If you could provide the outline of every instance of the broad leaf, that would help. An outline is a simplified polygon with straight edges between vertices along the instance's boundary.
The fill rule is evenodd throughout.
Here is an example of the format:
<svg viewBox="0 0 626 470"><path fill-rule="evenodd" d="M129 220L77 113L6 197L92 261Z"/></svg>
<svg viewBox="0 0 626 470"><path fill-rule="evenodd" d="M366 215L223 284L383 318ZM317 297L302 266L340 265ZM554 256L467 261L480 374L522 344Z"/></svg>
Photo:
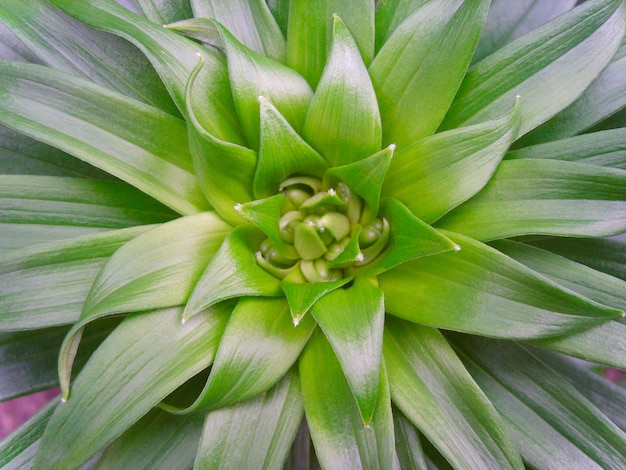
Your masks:
<svg viewBox="0 0 626 470"><path fill-rule="evenodd" d="M213 410L252 398L274 386L294 364L315 327L315 322L309 317L297 327L293 325L285 299L269 299L241 298L233 311L223 336L206 386L196 401L182 412L190 412L209 409Z"/></svg>
<svg viewBox="0 0 626 470"><path fill-rule="evenodd" d="M415 322L436 327L501 338L535 338L553 336L600 324L621 315L620 311L595 303L564 288L492 248L458 234L444 233L461 246L461 251L420 258L395 268L379 276L380 287L385 294L386 312Z"/></svg>
<svg viewBox="0 0 626 470"><path fill-rule="evenodd" d="M460 349L466 366L474 378L502 416L525 461L534 468L620 468L626 457L626 435L570 385L519 345L480 338L453 336L454 345Z"/></svg>
<svg viewBox="0 0 626 470"><path fill-rule="evenodd" d="M0 255L0 330L30 329L69 324L77 321L88 293L95 278L109 257L119 248L129 241L154 227L150 226L125 229L44 244L18 250L6 255Z"/></svg>
<svg viewBox="0 0 626 470"><path fill-rule="evenodd" d="M388 38L398 27L406 19L419 8L425 4L428 0L379 0L377 3L375 17L375 47L377 53Z"/></svg>
<svg viewBox="0 0 626 470"><path fill-rule="evenodd" d="M173 218L175 213L130 186L120 182L96 181L76 178L39 176L0 175L0 232L2 236L0 240L0 251L21 248L40 243L70 238L113 229L164 222Z"/></svg>
<svg viewBox="0 0 626 470"><path fill-rule="evenodd" d="M253 399L211 412L206 416L203 433L194 469L237 468L254 469L281 468L287 455L303 415L303 406L297 372L287 374L276 386Z"/></svg>
<svg viewBox="0 0 626 470"><path fill-rule="evenodd" d="M370 0L354 0L348 3L343 0L296 0L290 2L287 41L287 57L288 65L300 73L315 90L318 84L326 63L333 29L333 15L337 15L344 21L358 45L359 51L366 65L371 62L374 51L374 3Z"/></svg>
<svg viewBox="0 0 626 470"><path fill-rule="evenodd" d="M504 159L548 159L570 161L587 164L611 167L626 170L626 129L612 129L573 137L543 144L539 144L508 152Z"/></svg>
<svg viewBox="0 0 626 470"><path fill-rule="evenodd" d="M35 65L0 62L0 106L0 122L84 160L126 181L182 214L191 214L205 210L209 207L195 179L190 155L186 151L186 128L183 122L157 109L77 78Z"/></svg>
<svg viewBox="0 0 626 470"><path fill-rule="evenodd" d="M435 329L408 323L387 317L385 328L384 357L387 364L392 399L402 412L433 444L455 468L473 469L478 468L524 468L512 441L507 434L502 420L441 334Z"/></svg>
<svg viewBox="0 0 626 470"><path fill-rule="evenodd" d="M311 314L319 325L335 353L358 405L365 426L369 425L377 405L382 355L382 344L385 312L383 294L374 284L372 279L356 278L351 286L335 290L322 298L311 308Z"/></svg>
<svg viewBox="0 0 626 470"><path fill-rule="evenodd" d="M589 1L549 22L541 27L507 45L470 68L442 125L445 130L492 119L505 113L516 95L521 96L521 109L522 119L520 135L525 134L550 118L574 101L591 83L609 62L619 46L625 28L624 17L624 3L620 0L597 0Z"/></svg>
<svg viewBox="0 0 626 470"><path fill-rule="evenodd" d="M378 99L383 123L383 145L394 144L403 147L422 137L432 135L443 119L465 74L479 37L489 4L486 0L467 2L456 0L432 0L414 13L400 25L382 47L371 64L370 71Z"/></svg>
<svg viewBox="0 0 626 470"><path fill-rule="evenodd" d="M188 470L193 465L194 457L198 448L198 443L202 430L203 415L174 416L157 408L149 412L110 444L98 460L95 470L100 470L120 468L131 468L135 470L148 470L160 468L171 470ZM138 452L137 449L150 449L155 451L146 451Z"/></svg>
<svg viewBox="0 0 626 470"><path fill-rule="evenodd" d="M211 364L229 312L227 307L204 315L198 315L184 325L180 321L181 310L177 308L146 313L131 315L110 335L91 358L73 385L72 394L67 402L58 407L49 424L43 437L34 468L59 469L79 466L137 421L176 388Z"/></svg>
<svg viewBox="0 0 626 470"><path fill-rule="evenodd" d="M516 137L519 126L519 104L499 119L476 125L439 133L419 140L407 147L401 148L394 156L383 189L383 196L396 198L403 202L415 215L428 223L433 222L455 207L471 197L484 187L495 172L504 154Z"/></svg>
<svg viewBox="0 0 626 470"><path fill-rule="evenodd" d="M272 15L265 1L261 0L231 0L227 2L216 0L191 0L194 16L198 18L213 18L225 26L239 41L258 53L279 61L283 62L285 58L286 48L285 40L277 22Z"/></svg>
<svg viewBox="0 0 626 470"><path fill-rule="evenodd" d="M365 426L352 392L332 348L320 330L316 330L300 358L299 366L306 416L317 456L323 468L344 468L385 469L392 468L395 455L392 414L386 373L384 367L382 369L376 409L369 425Z"/></svg>
<svg viewBox="0 0 626 470"><path fill-rule="evenodd" d="M366 68L355 41L347 27L339 17L335 15L332 32L332 41L327 62L304 123L303 135L306 140L327 159L331 166L345 165L372 155L381 149L381 120L376 95Z"/></svg>
<svg viewBox="0 0 626 470"><path fill-rule="evenodd" d="M0 19L38 56L38 61L52 68L78 76L164 110L178 117L180 115L157 74L139 50L124 40L102 31L97 31L67 16L44 0L4 0L0 6Z"/></svg>
<svg viewBox="0 0 626 470"><path fill-rule="evenodd" d="M607 236L621 233L626 230L626 171L571 162L533 159L504 161L484 189L470 200L453 210L436 223L437 228L455 231L483 241L533 234L567 236Z"/></svg>

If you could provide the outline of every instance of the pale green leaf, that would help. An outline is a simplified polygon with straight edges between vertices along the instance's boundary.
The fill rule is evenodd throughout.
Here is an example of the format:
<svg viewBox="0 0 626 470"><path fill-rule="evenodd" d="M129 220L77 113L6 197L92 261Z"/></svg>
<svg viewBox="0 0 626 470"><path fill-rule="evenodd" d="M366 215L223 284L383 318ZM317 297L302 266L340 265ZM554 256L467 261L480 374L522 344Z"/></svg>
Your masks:
<svg viewBox="0 0 626 470"><path fill-rule="evenodd" d="M92 284L98 273L111 255L122 245L153 228L150 226L125 229L44 244L22 249L0 256L0 329L7 330L40 328L73 323L77 320Z"/></svg>
<svg viewBox="0 0 626 470"><path fill-rule="evenodd" d="M266 3L284 35L286 35L289 12L290 0L266 0L265 4Z"/></svg>
<svg viewBox="0 0 626 470"><path fill-rule="evenodd" d="M4 0L0 6L0 18L37 57L39 62L52 68L78 76L146 103L179 117L179 113L155 71L139 50L124 40L102 31L97 31L67 16L43 0Z"/></svg>
<svg viewBox="0 0 626 470"><path fill-rule="evenodd" d="M0 23L0 60L6 60L35 63L40 63L36 56L21 42L19 40L4 24Z"/></svg>
<svg viewBox="0 0 626 470"><path fill-rule="evenodd" d="M385 294L386 310L392 314L419 323L441 328L503 338L534 338L560 335L578 329L600 324L621 314L619 310L609 308L591 301L564 288L492 248L460 235L443 232L462 247L460 251L424 257L397 267L379 276L380 286Z"/></svg>
<svg viewBox="0 0 626 470"><path fill-rule="evenodd" d="M606 236L619 234L626 230L626 171L572 162L537 159L504 160L490 181L481 192L437 221L436 227L459 232L483 241L531 234L569 236Z"/></svg>
<svg viewBox="0 0 626 470"><path fill-rule="evenodd" d="M376 27L375 36L375 40L376 52L378 52L390 35L397 29L400 24L419 8L423 6L428 0L381 0L377 2L375 17L375 23Z"/></svg>
<svg viewBox="0 0 626 470"><path fill-rule="evenodd" d="M209 207L195 179L190 155L186 150L186 128L183 122L162 111L72 76L35 65L4 62L0 64L0 107L0 122L76 156L126 181L182 214L197 213Z"/></svg>
<svg viewBox="0 0 626 470"><path fill-rule="evenodd" d="M299 366L306 416L317 456L323 468L380 469L392 469L395 456L392 413L386 371L382 368L376 409L369 426L365 426L352 392L332 348L320 330L316 330L300 358Z"/></svg>
<svg viewBox="0 0 626 470"><path fill-rule="evenodd" d="M289 7L287 42L287 57L288 65L303 75L312 87L316 89L326 63L333 29L333 15L338 15L345 23L352 34L365 64L369 66L374 54L374 3L370 0L353 0L349 2L342 0L291 0Z"/></svg>
<svg viewBox="0 0 626 470"><path fill-rule="evenodd" d="M419 470L427 470L427 465L420 438L419 433L410 421L394 406L392 406L394 423L395 445L400 468Z"/></svg>
<svg viewBox="0 0 626 470"><path fill-rule="evenodd" d="M516 95L521 96L521 121L520 136L525 134L552 117L579 97L609 62L619 46L625 29L624 14L624 4L622 0L591 0L549 22L530 33L512 42L470 68L442 125L443 129L448 129L492 119L505 113Z"/></svg>
<svg viewBox="0 0 626 470"><path fill-rule="evenodd" d="M210 47L217 49L223 49L224 45L216 23L212 20L205 18L193 18L163 25L165 28L201 42Z"/></svg>
<svg viewBox="0 0 626 470"><path fill-rule="evenodd" d="M303 135L306 140L327 159L331 166L344 165L357 161L378 152L381 148L381 120L375 92L366 68L355 41L345 24L338 16L334 16L331 45L328 60L312 101L304 124Z"/></svg>
<svg viewBox="0 0 626 470"><path fill-rule="evenodd" d="M196 401L182 412L190 412L209 409L213 410L252 398L274 386L294 364L315 327L315 323L310 317L297 326L293 325L285 299L253 298L241 298L233 311L221 340L209 378L204 389Z"/></svg>
<svg viewBox="0 0 626 470"><path fill-rule="evenodd" d="M165 24L190 18L193 16L190 0L135 0L138 6L146 17L157 24Z"/></svg>
<svg viewBox="0 0 626 470"><path fill-rule="evenodd" d="M95 467L96 470L112 470L124 468L139 470L167 469L172 470L188 470L193 465L194 457L198 448L198 443L202 430L203 415L174 416L157 408L149 412L110 444L99 459ZM139 449L150 449L150 451L136 451Z"/></svg>
<svg viewBox="0 0 626 470"><path fill-rule="evenodd" d="M403 147L422 137L433 134L443 119L465 74L479 37L489 4L486 0L467 2L456 0L430 0L401 24L381 48L370 67L370 72L379 103L383 126L383 145L396 144Z"/></svg>
<svg viewBox="0 0 626 470"><path fill-rule="evenodd" d="M288 302L294 325L300 324L305 315L316 302L325 295L343 286L352 281L352 275L336 281L307 283L305 279L299 279L295 282L287 276L281 283L281 287Z"/></svg>
<svg viewBox="0 0 626 470"><path fill-rule="evenodd" d="M255 255L261 243L266 237L261 231L249 225L244 225L235 228L227 237L204 271L196 284L187 302L183 316L185 320L199 312L221 301L236 297L249 296L276 297L281 295L280 281L257 264Z"/></svg>
<svg viewBox="0 0 626 470"><path fill-rule="evenodd" d="M67 402L58 407L50 422L42 439L34 468L50 470L79 466L137 421L176 388L211 364L228 317L229 308L223 308L208 314L198 315L184 325L180 321L181 309L176 308L165 310L131 315L109 336L93 355L72 386L72 394Z"/></svg>
<svg viewBox="0 0 626 470"><path fill-rule="evenodd" d="M626 129L611 129L582 135L547 143L534 145L509 152L505 155L504 159L549 159L569 161L594 165L612 167L626 170Z"/></svg>
<svg viewBox="0 0 626 470"><path fill-rule="evenodd" d="M552 0L548 1L536 0L516 0L512 2L508 0L493 0L490 7L482 34L472 61L476 62L495 52L510 42L526 34L571 9L576 5L577 0Z"/></svg>
<svg viewBox="0 0 626 470"><path fill-rule="evenodd" d="M517 104L506 115L498 119L484 123L443 132L421 139L409 146L399 149L392 161L383 189L383 196L396 198L403 202L415 215L426 222L431 223L474 195L484 187L493 175L510 145L516 137L519 126L519 104Z"/></svg>
<svg viewBox="0 0 626 470"><path fill-rule="evenodd" d="M365 427L370 424L377 404L382 356L382 344L385 312L383 294L374 284L375 280L357 277L352 285L342 289L337 289L323 297L312 307L311 313L322 330L334 351L358 405Z"/></svg>
<svg viewBox="0 0 626 470"><path fill-rule="evenodd" d="M391 395L394 403L411 422L415 425L455 468L462 469L491 468L523 468L522 462L511 439L507 434L500 416L467 371L443 336L435 329L408 323L387 317L385 326L384 355L388 370Z"/></svg>
<svg viewBox="0 0 626 470"><path fill-rule="evenodd" d="M195 18L213 18L225 26L238 40L249 48L267 57L283 62L285 58L286 46L284 37L266 2L262 0L231 0L227 2L216 0L191 0Z"/></svg>
<svg viewBox="0 0 626 470"><path fill-rule="evenodd" d="M533 468L557 469L568 468L584 470L592 468L619 468L626 459L626 435L570 385L519 345L480 338L453 336L454 345L460 349L466 366L474 378L502 416L525 461Z"/></svg>
<svg viewBox="0 0 626 470"><path fill-rule="evenodd" d="M118 228L164 222L173 218L175 213L130 186L120 182L96 181L69 177L0 175L0 251L21 248L40 243L79 236Z"/></svg>
<svg viewBox="0 0 626 470"><path fill-rule="evenodd" d="M210 412L206 419L194 470L222 468L263 469L281 468L285 460L303 415L303 407L298 376L295 371L286 375L284 379L271 389L255 398L235 405Z"/></svg>

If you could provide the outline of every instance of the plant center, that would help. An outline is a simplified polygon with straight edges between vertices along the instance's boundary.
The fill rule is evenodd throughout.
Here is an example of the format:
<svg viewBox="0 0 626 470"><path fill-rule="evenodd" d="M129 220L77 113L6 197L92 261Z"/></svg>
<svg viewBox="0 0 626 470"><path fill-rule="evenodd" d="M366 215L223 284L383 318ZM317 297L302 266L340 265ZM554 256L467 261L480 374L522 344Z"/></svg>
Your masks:
<svg viewBox="0 0 626 470"><path fill-rule="evenodd" d="M372 213L367 204L344 183L339 182L333 187L324 190L321 179L311 177L299 176L286 179L278 189L285 196L278 222L280 233L280 241L267 239L263 241L256 255L259 265L272 274L281 279L287 277L314 282L325 282L343 279L354 268L367 264L377 257L388 244L390 231L388 222Z"/></svg>

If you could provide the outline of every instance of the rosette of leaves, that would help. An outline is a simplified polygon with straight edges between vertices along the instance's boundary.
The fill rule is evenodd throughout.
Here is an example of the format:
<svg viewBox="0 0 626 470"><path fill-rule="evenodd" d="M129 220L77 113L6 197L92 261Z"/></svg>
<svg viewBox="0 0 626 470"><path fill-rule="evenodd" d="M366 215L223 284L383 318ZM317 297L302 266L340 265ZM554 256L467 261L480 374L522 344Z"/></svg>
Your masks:
<svg viewBox="0 0 626 470"><path fill-rule="evenodd" d="M625 369L626 229L626 92L625 3L621 0L590 0L574 8L574 1L398 0L313 1L209 0L1 0L0 11L0 135L0 393L3 400L60 384L63 394L0 444L2 468L316 468L620 468L626 459L626 393L594 373L589 363Z"/></svg>

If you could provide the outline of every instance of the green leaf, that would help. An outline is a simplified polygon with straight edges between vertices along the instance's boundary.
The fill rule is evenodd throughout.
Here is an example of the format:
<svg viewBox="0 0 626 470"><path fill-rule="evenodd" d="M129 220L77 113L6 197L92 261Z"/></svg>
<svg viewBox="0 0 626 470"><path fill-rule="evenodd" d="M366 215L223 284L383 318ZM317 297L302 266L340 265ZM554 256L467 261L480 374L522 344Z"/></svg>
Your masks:
<svg viewBox="0 0 626 470"><path fill-rule="evenodd" d="M164 222L173 218L176 214L132 187L119 182L97 181L67 177L0 175L0 229L3 234L0 244L0 251L21 248L40 243L79 236L117 228Z"/></svg>
<svg viewBox="0 0 626 470"><path fill-rule="evenodd" d="M49 420L59 403L59 400L55 399L42 408L12 434L7 438L0 442L0 466L7 470L32 468L33 461L42 435Z"/></svg>
<svg viewBox="0 0 626 470"><path fill-rule="evenodd" d="M26 47L16 37L4 24L0 23L0 59L14 61L35 63L39 63L39 61L35 55Z"/></svg>
<svg viewBox="0 0 626 470"><path fill-rule="evenodd" d="M548 238L529 241L534 245L548 250L589 266L597 270L610 274L623 280L626 280L626 241L623 237L611 239L595 239L563 238L560 237L556 238Z"/></svg>
<svg viewBox="0 0 626 470"><path fill-rule="evenodd" d="M375 47L377 53L390 36L398 27L406 19L419 8L423 6L428 0L381 0L377 2L375 17L375 36Z"/></svg>
<svg viewBox="0 0 626 470"><path fill-rule="evenodd" d="M524 468L521 460L512 441L505 431L502 420L441 334L435 329L404 322L388 317L385 326L384 357L387 364L391 394L394 403L413 424L417 426L455 468L473 469L478 468Z"/></svg>
<svg viewBox="0 0 626 470"><path fill-rule="evenodd" d="M240 299L233 311L219 346L209 378L204 389L196 401L188 408L180 412L191 412L199 410L213 410L252 398L274 386L287 372L295 362L315 327L315 322L309 318L296 327L292 323L287 303L284 299L256 298L244 298Z"/></svg>
<svg viewBox="0 0 626 470"><path fill-rule="evenodd" d="M53 0L50 2L68 14L93 27L114 33L130 41L144 53L156 70L180 111L184 116L185 104L185 89L188 78L198 61L198 53L202 56L211 72L219 76L224 74L225 65L222 59L213 52L128 10L112 0ZM225 89L214 88L212 93L206 93L204 97L207 111L215 116L215 122L219 124L221 132L228 133L234 132L229 126L233 119L228 106L223 105L232 99ZM221 138L221 133L211 128L211 132Z"/></svg>
<svg viewBox="0 0 626 470"><path fill-rule="evenodd" d="M358 47L361 56L367 66L371 62L374 52L374 3L370 0L353 0L348 3L342 0L296 0L290 2L287 41L287 57L288 65L300 73L312 87L316 88L326 64L333 27L333 15L340 16L351 32Z"/></svg>
<svg viewBox="0 0 626 470"><path fill-rule="evenodd" d="M285 40L277 22L272 15L265 1L261 0L232 0L228 2L213 0L191 0L195 18L203 17L215 19L222 24L244 45L262 55L283 62L285 58L286 48Z"/></svg>
<svg viewBox="0 0 626 470"><path fill-rule="evenodd" d="M376 408L379 388L382 353L382 344L385 312L383 294L374 284L375 280L357 277L352 285L343 289L336 289L320 299L311 309L311 313L322 330L333 349L358 405L365 426L369 426Z"/></svg>
<svg viewBox="0 0 626 470"><path fill-rule="evenodd" d="M94 167L59 150L23 135L3 126L0 126L0 174L6 175L11 174L61 176L77 176L95 179L113 179L107 173Z"/></svg>
<svg viewBox="0 0 626 470"><path fill-rule="evenodd" d="M443 232L462 247L461 251L424 257L397 267L379 276L380 286L384 293L387 312L414 322L441 328L488 336L506 338L535 338L553 336L596 325L618 316L621 312L593 302L568 290L490 247L463 236Z"/></svg>
<svg viewBox="0 0 626 470"><path fill-rule="evenodd" d="M295 71L276 61L260 54L248 48L237 40L231 33L218 23L218 28L222 38L228 66L228 73L231 85L236 110L249 146L255 150L259 148L260 125L259 120L259 96L263 96L271 101L285 118L297 131L301 130L313 93L306 80Z"/></svg>
<svg viewBox="0 0 626 470"><path fill-rule="evenodd" d="M323 468L344 468L385 469L393 468L395 453L392 414L386 372L382 369L376 409L369 426L365 426L352 392L332 348L321 331L316 330L300 357L299 366L306 416L317 456Z"/></svg>
<svg viewBox="0 0 626 470"><path fill-rule="evenodd" d="M224 45L216 23L214 21L207 18L192 18L175 22L164 25L165 28L201 42L210 47L218 49L222 49Z"/></svg>
<svg viewBox="0 0 626 470"><path fill-rule="evenodd" d="M613 129L582 135L547 143L534 145L509 152L505 155L505 159L548 159L570 161L587 164L611 167L626 170L626 129Z"/></svg>
<svg viewBox="0 0 626 470"><path fill-rule="evenodd" d="M0 256L0 330L30 329L69 324L75 322L79 316L88 293L95 278L109 257L121 246L127 242L153 228L149 226L125 229L44 244L19 250Z"/></svg>
<svg viewBox="0 0 626 470"><path fill-rule="evenodd" d="M445 216L435 224L439 228L455 231L483 241L532 234L571 236L607 236L621 233L626 230L626 171L571 162L533 159L503 161L491 180L480 193Z"/></svg>
<svg viewBox="0 0 626 470"><path fill-rule="evenodd" d="M413 144L398 151L392 161L383 189L383 196L396 198L403 202L415 215L426 222L431 223L474 195L484 187L493 175L510 145L515 138L519 127L519 103L504 116L493 121L443 132L418 140Z"/></svg>
<svg viewBox="0 0 626 470"><path fill-rule="evenodd" d="M516 95L521 96L521 121L520 136L525 134L550 118L577 99L610 61L619 45L625 29L624 16L624 5L622 0L591 0L562 15L530 33L516 40L470 68L442 125L443 130L488 120L503 115ZM562 77L567 77L565 84Z"/></svg>
<svg viewBox="0 0 626 470"><path fill-rule="evenodd" d="M294 174L304 174L321 178L328 165L325 159L301 138L269 100L260 97L260 144L259 159L254 178L254 189L255 199L269 197L277 193L281 183Z"/></svg>
<svg viewBox="0 0 626 470"><path fill-rule="evenodd" d="M427 466L424 453L423 453L421 441L418 431L406 417L394 406L392 406L394 424L395 444L398 460L401 468L420 470L427 470Z"/></svg>
<svg viewBox="0 0 626 470"><path fill-rule="evenodd" d="M303 415L303 407L298 376L295 371L288 374L275 387L251 400L210 412L206 418L194 469L237 468L254 469L259 468L282 468Z"/></svg>
<svg viewBox="0 0 626 470"><path fill-rule="evenodd" d="M402 203L395 199L386 199L383 205L381 215L390 223L390 237L387 248L377 257L373 261L358 268L357 272L368 275L379 274L405 262L424 256L429 256L452 250L460 250L459 246L438 231L414 216Z"/></svg>
<svg viewBox="0 0 626 470"><path fill-rule="evenodd" d="M266 0L266 4L274 17L280 28L283 34L286 35L287 30L287 26L289 14L290 0Z"/></svg>
<svg viewBox="0 0 626 470"><path fill-rule="evenodd" d="M161 468L171 470L187 470L192 467L202 429L203 415L174 416L157 408L149 412L109 445L96 465L95 470L122 468L131 468L135 470L148 470ZM138 452L138 448L152 450Z"/></svg>
<svg viewBox="0 0 626 470"><path fill-rule="evenodd" d="M257 264L255 255L262 241L266 238L264 234L254 227L247 225L235 228L227 237L204 271L193 289L185 308L183 315L183 321L220 301L236 297L247 296L276 297L281 295L280 281Z"/></svg>
<svg viewBox="0 0 626 470"><path fill-rule="evenodd" d="M186 128L183 122L159 110L77 78L35 65L4 62L0 64L0 122L65 151L122 179L182 214L191 214L207 209L208 205L195 179L190 156L186 151Z"/></svg>
<svg viewBox="0 0 626 470"><path fill-rule="evenodd" d="M189 0L135 0L138 6L146 17L157 24L165 24L189 18L191 18L193 14Z"/></svg>
<svg viewBox="0 0 626 470"><path fill-rule="evenodd" d="M573 8L576 4L577 0L552 0L548 2L533 0L518 0L512 3L508 0L493 0L479 42L472 61L477 62L498 50L510 42L536 29L540 26Z"/></svg>
<svg viewBox="0 0 626 470"><path fill-rule="evenodd" d="M345 165L367 157L381 150L381 120L375 93L365 65L355 42L348 29L341 19L335 14L332 33L332 42L327 63L311 104L304 124L303 137L325 157L331 166Z"/></svg>
<svg viewBox="0 0 626 470"><path fill-rule="evenodd" d="M621 46L616 53L611 62L577 100L551 119L520 140L519 145L523 146L565 138L583 132L607 118L626 106L626 80L622 77L626 76L626 42L623 41Z"/></svg>
<svg viewBox="0 0 626 470"><path fill-rule="evenodd" d="M489 5L489 1L460 2L456 0L432 0L419 9L400 25L382 47L369 68L379 104L383 125L383 145L394 143L403 147L422 137L433 134L443 119L465 74L479 37Z"/></svg>
<svg viewBox="0 0 626 470"><path fill-rule="evenodd" d="M570 385L519 345L481 338L462 337L453 335L454 345L460 349L466 366L474 378L502 416L525 461L533 468L545 468L552 467L585 469L592 468L620 468L626 457L626 435Z"/></svg>
<svg viewBox="0 0 626 470"><path fill-rule="evenodd" d="M72 394L67 402L58 407L50 422L42 439L34 468L50 470L79 466L137 421L176 388L211 364L230 309L225 308L203 315L198 315L184 325L180 321L181 309L175 308L153 312L131 315L109 336L93 355L73 385Z"/></svg>
<svg viewBox="0 0 626 470"><path fill-rule="evenodd" d="M204 67L204 61L200 58L197 66L189 77L186 94L187 105L189 145L197 178L207 199L224 219L235 225L244 221L235 209L236 204L252 200L252 185L257 159L256 153L243 145L245 141L239 129L225 134L214 121L217 117L205 103L206 90L216 87L225 86L230 91L227 80L223 82L211 69ZM232 99L223 104L234 108ZM228 140L223 140L217 135L223 135ZM238 127L238 124L233 124L231 128ZM211 133L219 130L218 134Z"/></svg>
<svg viewBox="0 0 626 470"><path fill-rule="evenodd" d="M288 302L294 325L300 324L305 315L316 302L325 295L349 283L353 278L349 276L337 281L319 282L308 282L304 279L294 279L289 276L281 282L281 287Z"/></svg>
<svg viewBox="0 0 626 470"><path fill-rule="evenodd" d="M284 194L278 194L264 199L254 201L238 206L239 213L248 221L255 225L267 235L281 254L286 255L293 252L293 246L289 246L282 240L280 227L277 222L281 217L281 210L286 203L286 199Z"/></svg>
<svg viewBox="0 0 626 470"><path fill-rule="evenodd" d="M623 431L626 431L626 416L624 412L626 408L626 390L617 384L610 381L591 369L590 365L567 357L536 348L532 348L530 352L549 367L554 370L579 391L584 397L590 401Z"/></svg>
<svg viewBox="0 0 626 470"><path fill-rule="evenodd" d="M96 31L62 13L44 0L5 0L0 7L0 18L38 58L41 63L57 70L78 76L146 103L179 117L179 113L158 76L145 57L133 46L124 40L102 31Z"/></svg>

